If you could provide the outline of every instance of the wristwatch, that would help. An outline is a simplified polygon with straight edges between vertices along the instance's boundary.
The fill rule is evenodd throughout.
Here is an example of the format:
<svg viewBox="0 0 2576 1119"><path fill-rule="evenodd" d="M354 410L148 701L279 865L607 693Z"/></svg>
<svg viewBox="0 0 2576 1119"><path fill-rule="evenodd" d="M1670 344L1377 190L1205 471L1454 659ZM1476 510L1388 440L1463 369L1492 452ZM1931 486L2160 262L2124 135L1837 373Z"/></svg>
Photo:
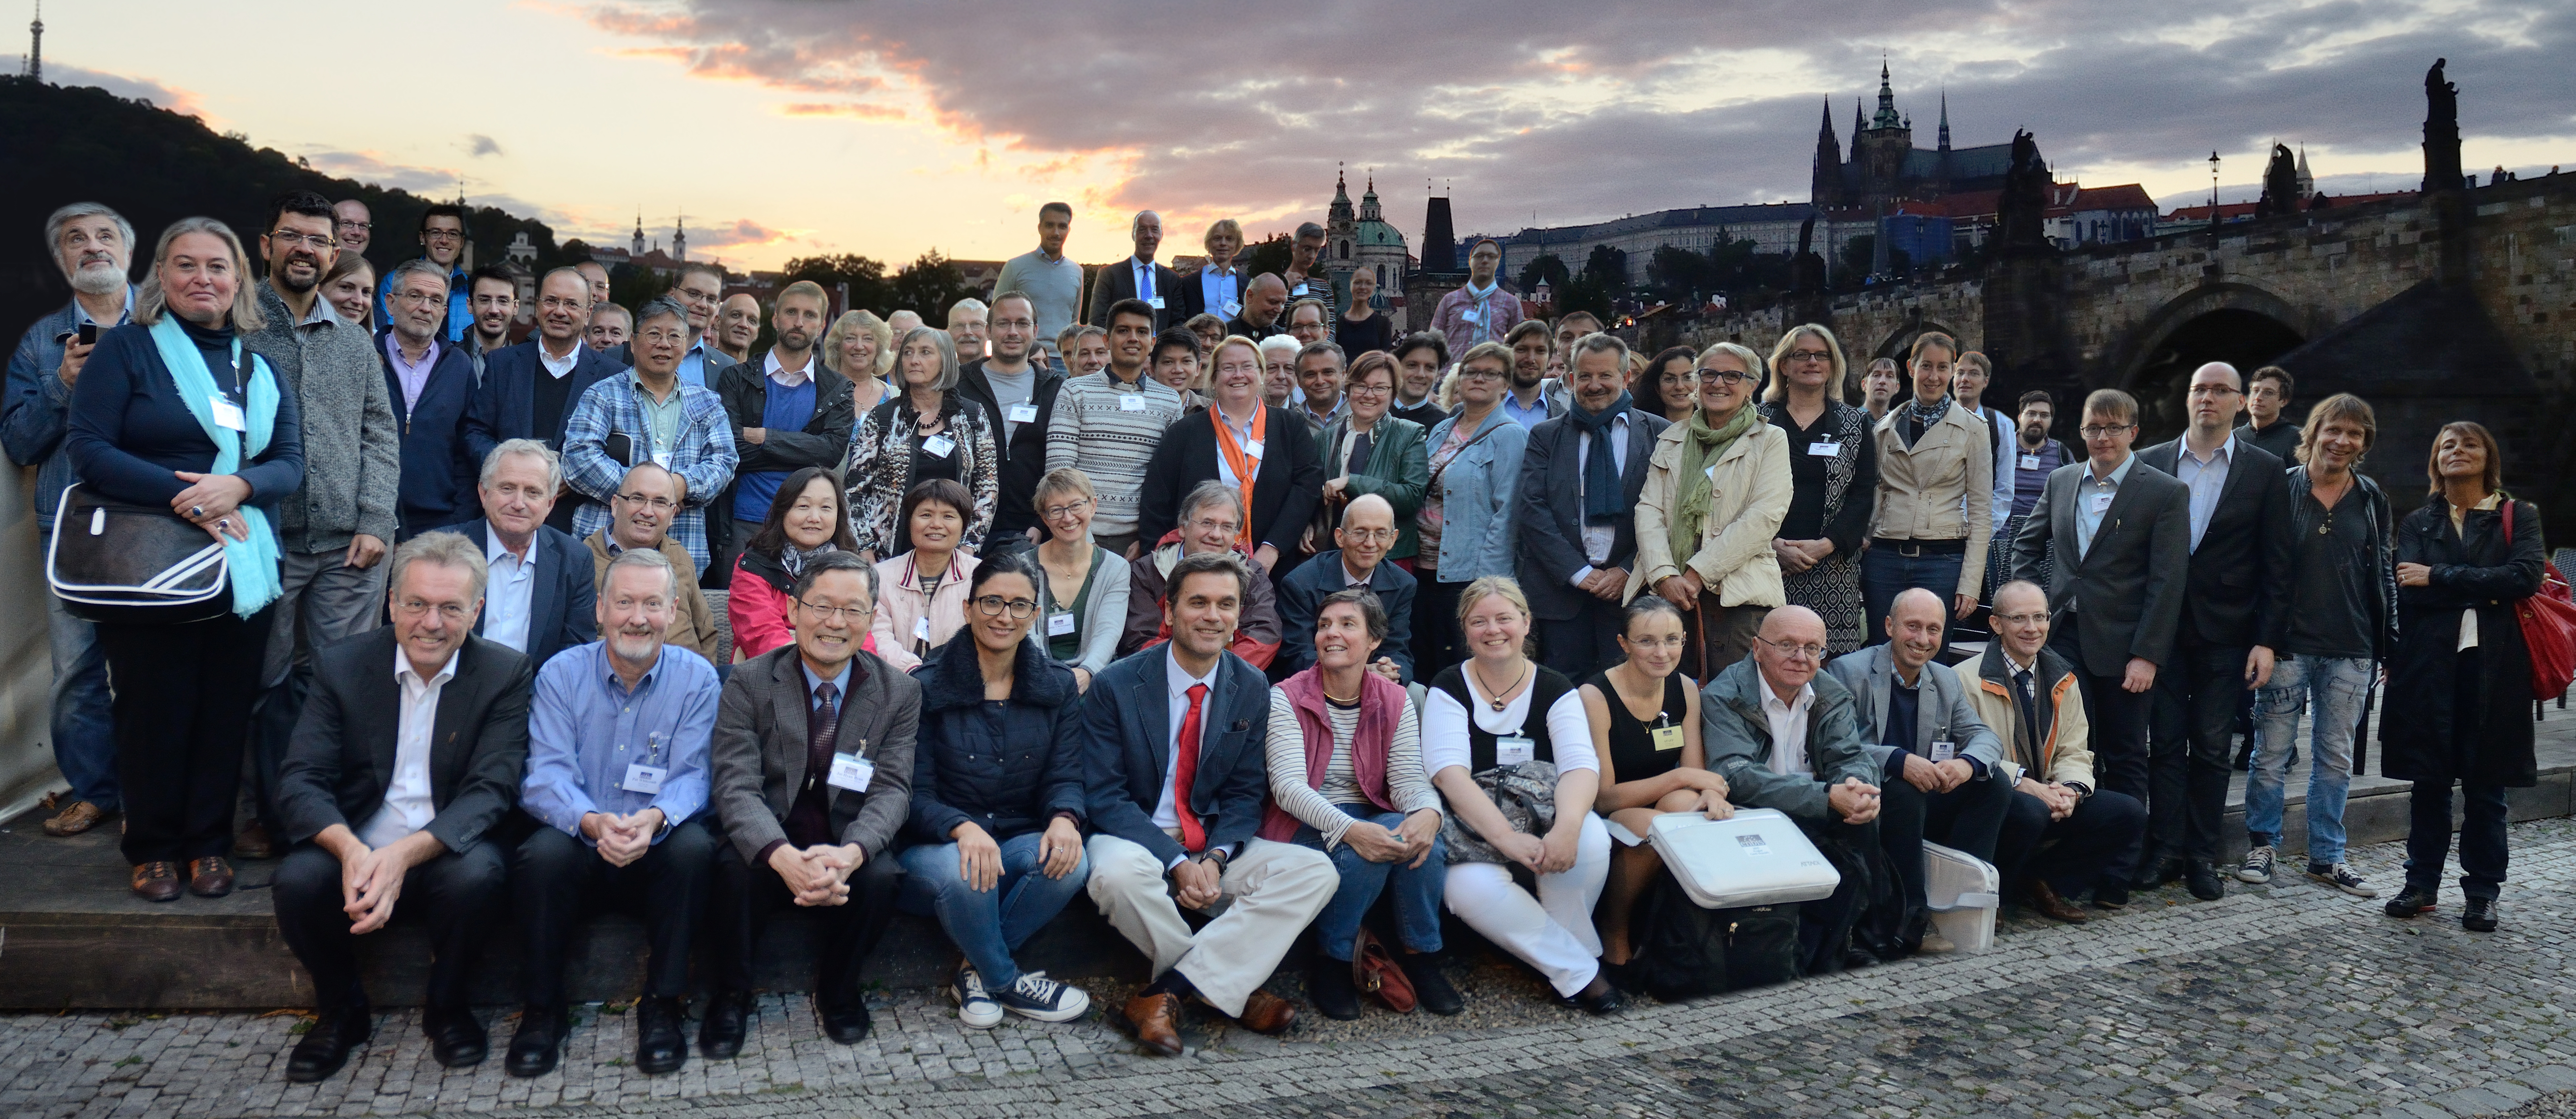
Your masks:
<svg viewBox="0 0 2576 1119"><path fill-rule="evenodd" d="M1226 851L1223 847L1212 847L1201 853L1201 857L1214 861L1221 871L1226 866L1228 859Z"/></svg>

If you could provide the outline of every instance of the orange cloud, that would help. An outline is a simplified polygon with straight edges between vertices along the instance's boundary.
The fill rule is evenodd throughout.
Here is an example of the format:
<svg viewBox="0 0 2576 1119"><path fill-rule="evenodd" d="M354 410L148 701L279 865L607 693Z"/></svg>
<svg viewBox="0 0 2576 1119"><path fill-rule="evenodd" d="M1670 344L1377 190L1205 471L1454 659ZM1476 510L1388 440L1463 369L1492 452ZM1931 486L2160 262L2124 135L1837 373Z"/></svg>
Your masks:
<svg viewBox="0 0 2576 1119"><path fill-rule="evenodd" d="M782 115L792 117L846 117L868 120L905 120L909 115L899 108L861 103L796 102L779 106L778 110Z"/></svg>

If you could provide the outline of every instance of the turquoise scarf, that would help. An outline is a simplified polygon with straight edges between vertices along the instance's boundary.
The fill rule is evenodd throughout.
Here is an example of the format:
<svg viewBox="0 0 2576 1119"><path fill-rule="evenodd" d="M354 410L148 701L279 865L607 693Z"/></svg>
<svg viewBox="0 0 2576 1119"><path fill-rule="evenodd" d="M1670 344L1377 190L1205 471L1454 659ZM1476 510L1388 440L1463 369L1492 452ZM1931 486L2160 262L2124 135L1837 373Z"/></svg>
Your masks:
<svg viewBox="0 0 2576 1119"><path fill-rule="evenodd" d="M218 451L207 474L233 474L265 450L271 439L279 398L276 381L266 362L254 354L251 378L245 387L247 432L237 432L216 423L210 408L219 391L199 347L167 312L148 329L184 403ZM222 540L235 615L247 619L281 595L279 546L263 511L245 502L235 511L245 525L247 540ZM242 354L238 337L231 343L236 364Z"/></svg>

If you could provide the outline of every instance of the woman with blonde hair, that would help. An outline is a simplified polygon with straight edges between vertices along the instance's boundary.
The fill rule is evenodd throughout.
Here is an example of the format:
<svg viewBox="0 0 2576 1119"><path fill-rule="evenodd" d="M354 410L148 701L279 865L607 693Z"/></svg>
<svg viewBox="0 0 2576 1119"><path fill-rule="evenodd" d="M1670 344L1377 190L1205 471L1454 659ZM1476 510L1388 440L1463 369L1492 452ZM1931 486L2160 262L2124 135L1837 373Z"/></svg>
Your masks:
<svg viewBox="0 0 2576 1119"><path fill-rule="evenodd" d="M1900 593L1911 588L1925 588L1952 606L1952 620L1966 620L1983 597L1983 575L1991 538L1994 441L1992 427L1955 404L1950 390L1960 346L1950 335L1927 331L1915 337L1906 355L1913 388L1912 400L1892 409L1873 426L1879 469L1870 548L1863 557L1861 581L1867 627L1876 635Z"/></svg>
<svg viewBox="0 0 2576 1119"><path fill-rule="evenodd" d="M1040 578L1038 599L1044 618L1040 632L1054 660L1072 669L1079 689L1086 690L1093 676L1111 663L1124 624L1130 589L1130 566L1123 557L1095 543L1090 533L1097 493L1087 473L1065 466L1046 473L1038 483L1031 503L1048 535L1035 549Z"/></svg>
<svg viewBox="0 0 2576 1119"><path fill-rule="evenodd" d="M1186 285L1181 307L1187 315L1209 314L1219 318L1221 334L1223 321L1239 317L1242 311L1242 300L1249 282L1236 259L1244 244L1244 233L1236 219L1222 218L1210 224L1203 238L1206 260Z"/></svg>
<svg viewBox="0 0 2576 1119"><path fill-rule="evenodd" d="M894 359L890 328L884 321L866 310L851 310L838 317L827 332L819 350L825 367L852 380L854 413L865 414L882 402L891 390L884 378Z"/></svg>
<svg viewBox="0 0 2576 1119"><path fill-rule="evenodd" d="M1813 610L1824 622L1831 656L1857 649L1864 642L1858 556L1875 505L1877 457L1870 413L1848 401L1847 365L1842 349L1829 328L1805 323L1786 331L1770 355L1771 382L1763 392L1762 415L1786 435L1792 488L1790 503L1770 544L1781 574L1784 602Z"/></svg>
<svg viewBox="0 0 2576 1119"><path fill-rule="evenodd" d="M1529 430L1498 411L1508 389L1512 352L1500 342L1481 342L1470 348L1439 389L1440 406L1455 413L1437 422L1424 437L1426 477L1422 501L1413 520L1417 548L1414 570L1418 583L1415 620L1416 664L1424 668L1455 663L1465 653L1458 647L1457 608L1462 591L1479 578L1510 574L1514 568L1510 513Z"/></svg>

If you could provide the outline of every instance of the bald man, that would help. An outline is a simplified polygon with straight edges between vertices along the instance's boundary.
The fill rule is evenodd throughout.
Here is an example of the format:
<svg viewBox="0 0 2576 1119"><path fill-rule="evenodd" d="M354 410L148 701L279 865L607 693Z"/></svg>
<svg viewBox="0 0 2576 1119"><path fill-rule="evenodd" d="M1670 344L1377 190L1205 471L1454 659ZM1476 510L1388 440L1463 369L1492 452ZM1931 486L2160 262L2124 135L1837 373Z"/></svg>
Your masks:
<svg viewBox="0 0 2576 1119"><path fill-rule="evenodd" d="M1862 898L1861 853L1877 846L1882 790L1858 721L1854 693L1833 676L1819 673L1827 638L1822 618L1803 606L1773 609L1763 622L1752 656L1722 670L1702 693L1702 732L1708 767L1727 779L1730 800L1740 808L1773 808L1790 817L1843 874L1833 896L1801 906L1800 959L1807 975L1840 970L1844 963L1843 948L1858 917Z"/></svg>
<svg viewBox="0 0 2576 1119"><path fill-rule="evenodd" d="M709 330L708 345L735 363L746 362L751 347L759 336L761 307L757 298L747 293L737 293L724 299ZM717 379L714 370L708 370L708 387L712 388Z"/></svg>
<svg viewBox="0 0 2576 1119"><path fill-rule="evenodd" d="M1265 273L1254 278L1247 286L1242 313L1227 323L1227 333L1260 341L1285 332L1279 320L1288 299L1288 288L1276 274Z"/></svg>
<svg viewBox="0 0 2576 1119"><path fill-rule="evenodd" d="M1123 261L1101 267L1094 281L1086 322L1107 329L1112 306L1124 300L1133 299L1146 303L1155 313L1153 331L1157 334L1181 324L1181 280L1171 268L1155 261L1163 235L1162 218L1151 210L1137 212L1131 224L1132 255Z"/></svg>
<svg viewBox="0 0 2576 1119"><path fill-rule="evenodd" d="M1343 589L1368 589L1377 595L1388 617L1389 631L1370 667L1398 685L1412 683L1415 667L1411 645L1411 618L1418 585L1416 577L1384 559L1397 537L1396 517L1391 504L1381 495L1366 494L1352 500L1344 510L1341 524L1333 533L1337 548L1319 553L1278 580L1278 598L1284 642L1269 672L1279 680L1315 663L1314 636L1322 599Z"/></svg>

